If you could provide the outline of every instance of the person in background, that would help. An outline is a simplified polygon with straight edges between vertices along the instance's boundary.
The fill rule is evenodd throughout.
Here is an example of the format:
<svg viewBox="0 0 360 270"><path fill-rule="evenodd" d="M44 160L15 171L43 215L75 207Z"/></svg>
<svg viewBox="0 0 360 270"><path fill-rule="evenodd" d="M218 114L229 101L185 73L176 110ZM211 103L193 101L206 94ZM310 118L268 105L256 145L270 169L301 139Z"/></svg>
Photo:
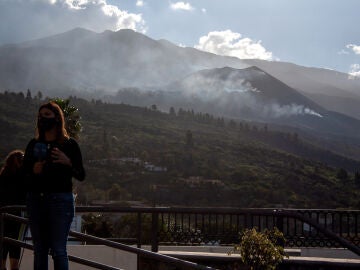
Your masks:
<svg viewBox="0 0 360 270"><path fill-rule="evenodd" d="M22 171L23 160L24 152L20 150L11 151L6 158L3 166L0 171L0 207L15 205L25 205L26 199L26 194L24 184L24 177ZM19 269L19 263L21 252L21 248L4 242L1 265L2 270L6 269L6 262L7 256L9 256L10 266L10 270L15 270ZM14 239L22 240L24 232L22 223L10 220L5 220L4 225L4 236ZM20 211L18 212L9 212L10 214L21 215Z"/></svg>
<svg viewBox="0 0 360 270"><path fill-rule="evenodd" d="M84 181L85 175L80 148L75 140L69 137L65 127L65 122L63 113L60 107L54 102L49 102L40 106L38 113L37 124L35 138L30 141L25 151L24 162L24 170L28 184L27 207L29 219L29 224L34 246L34 270L48 270L48 255L50 251L52 257L55 270L68 270L69 266L67 252L67 239L72 221L74 216L74 197L72 191L72 178L74 177L80 181Z"/></svg>

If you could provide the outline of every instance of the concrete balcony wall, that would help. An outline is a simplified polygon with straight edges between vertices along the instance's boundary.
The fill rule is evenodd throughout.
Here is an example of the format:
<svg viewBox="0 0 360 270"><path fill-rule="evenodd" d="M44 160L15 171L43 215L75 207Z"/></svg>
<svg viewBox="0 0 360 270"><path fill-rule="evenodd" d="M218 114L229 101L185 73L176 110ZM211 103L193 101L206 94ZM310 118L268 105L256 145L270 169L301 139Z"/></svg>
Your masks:
<svg viewBox="0 0 360 270"><path fill-rule="evenodd" d="M286 249L290 257L280 269L355 269L360 269L360 257L344 249L329 249L325 248L321 249L307 248L305 249ZM132 270L137 270L137 255L100 245L68 245L68 254L75 256L117 267L121 269ZM229 256L227 254L231 247L207 246L196 246L192 247L186 246L159 246L159 253L180 258L191 261L196 261L203 264L224 262L233 263L241 258L236 254ZM32 268L33 260L32 250L25 250L23 255L20 270L27 270ZM91 269L90 267L70 262L70 269L75 270L86 270ZM49 270L53 270L52 260L49 256ZM320 268L314 265L310 266L312 262L318 264L324 264ZM150 246L143 246L144 249L150 250ZM331 268L332 263L335 268Z"/></svg>
<svg viewBox="0 0 360 270"><path fill-rule="evenodd" d="M123 269L130 270L137 270L137 255L135 254L115 249L100 245L68 245L68 254L90 260L105 264ZM20 270L27 270L32 269L33 261L33 251L29 250L25 250L22 260ZM77 263L70 262L70 270L86 270L93 269L89 267L81 265ZM53 264L52 259L49 255L49 270L53 270Z"/></svg>
<svg viewBox="0 0 360 270"><path fill-rule="evenodd" d="M360 259L360 257L352 252L346 249L340 248L301 248L301 256L308 257L319 257L328 258L347 259Z"/></svg>

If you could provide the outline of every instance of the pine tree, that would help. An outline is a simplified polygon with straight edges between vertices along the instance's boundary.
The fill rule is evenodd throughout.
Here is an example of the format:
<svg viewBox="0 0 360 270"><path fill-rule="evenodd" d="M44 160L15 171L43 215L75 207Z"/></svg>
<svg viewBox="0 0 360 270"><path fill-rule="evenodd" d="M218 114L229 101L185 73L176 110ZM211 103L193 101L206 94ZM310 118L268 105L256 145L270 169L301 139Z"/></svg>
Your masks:
<svg viewBox="0 0 360 270"><path fill-rule="evenodd" d="M27 100L31 100L32 98L31 92L30 89L27 89L26 98Z"/></svg>

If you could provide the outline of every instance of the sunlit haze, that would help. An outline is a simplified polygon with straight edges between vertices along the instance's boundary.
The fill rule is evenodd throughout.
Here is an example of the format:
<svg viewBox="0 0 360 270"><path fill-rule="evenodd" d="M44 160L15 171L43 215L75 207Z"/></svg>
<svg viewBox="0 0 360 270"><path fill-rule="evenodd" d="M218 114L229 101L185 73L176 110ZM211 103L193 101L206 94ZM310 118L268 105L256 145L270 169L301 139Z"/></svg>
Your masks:
<svg viewBox="0 0 360 270"><path fill-rule="evenodd" d="M165 39L181 46L193 47L218 54L246 58L289 62L311 67L316 67L336 70L354 75L360 75L360 29L358 25L358 13L360 9L360 1L354 0L341 1L333 0L243 0L200 0L194 1L158 0L129 1L121 0L31 0L0 0L0 45L25 41L40 38L70 30L76 27L81 27L97 32L108 30L116 31L120 29L129 28L145 34L154 39Z"/></svg>

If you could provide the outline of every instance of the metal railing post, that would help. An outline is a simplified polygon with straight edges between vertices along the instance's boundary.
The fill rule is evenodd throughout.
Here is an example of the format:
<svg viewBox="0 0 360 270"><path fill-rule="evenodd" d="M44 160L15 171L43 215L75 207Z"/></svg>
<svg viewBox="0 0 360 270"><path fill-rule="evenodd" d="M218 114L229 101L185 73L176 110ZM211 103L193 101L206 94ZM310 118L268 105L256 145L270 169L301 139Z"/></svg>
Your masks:
<svg viewBox="0 0 360 270"><path fill-rule="evenodd" d="M140 248L141 248L142 240L142 231L141 226L142 228L142 223L141 212L138 212L137 215L137 247Z"/></svg>
<svg viewBox="0 0 360 270"><path fill-rule="evenodd" d="M276 218L276 227L279 231L283 232L284 228L284 217L282 214L281 216L281 210L275 210L275 212L280 214L280 215L277 215Z"/></svg>
<svg viewBox="0 0 360 270"><path fill-rule="evenodd" d="M151 251L154 252L158 252L158 214L157 212L153 212L152 215L152 236Z"/></svg>
<svg viewBox="0 0 360 270"><path fill-rule="evenodd" d="M281 232L284 234L284 217L282 214L281 216L281 210L276 210L277 213L280 213L276 218L276 228ZM278 239L277 242L277 244L283 247L285 247L285 241L282 239Z"/></svg>
<svg viewBox="0 0 360 270"><path fill-rule="evenodd" d="M138 239L136 240L138 245L142 244L145 232L142 232L144 221L142 218L145 214L148 219L150 214L152 218L151 225L151 250L157 252L159 249L159 243L169 244L174 243L179 244L183 243L187 244L195 238L185 239L180 237L189 237L184 230L174 230L171 240L163 239L167 234L172 232L169 228L180 224L181 229L185 226L184 221L184 216L195 214L195 228L198 228L196 215L202 215L202 220L201 233L206 233L206 228L211 228L210 233L204 241L212 241L225 236L224 227L224 219L216 224L223 227L222 232L219 227L213 228L211 220L214 215L216 220L220 215L219 221L226 214L244 217L244 226L252 227L253 226L260 226L259 229L263 229L264 218L271 217L271 222L265 224L266 228L270 229L275 226L281 231L287 233L291 241L299 241L300 243L295 242L291 243L300 247L304 246L308 246L315 242L318 238L326 244L327 242L336 247L340 245L360 256L360 246L358 246L358 238L348 238L357 232L357 226L359 222L357 219L360 214L360 210L342 211L335 210L303 209L248 209L226 208L173 208L169 207L143 208L137 207L133 208L127 207L79 207L77 212L100 212L131 213L137 215L137 233ZM103 239L84 235L72 231L70 235L84 241L92 241L125 251L137 254L139 259L139 257L155 261L155 263L176 265L177 269L188 266L192 269L211 269L203 266L166 256L159 253L155 253L112 241L108 241ZM28 244L4 236L4 221L13 220L20 222L27 223L27 219L7 213L14 210L23 209L24 207L11 206L0 209L0 251L4 243L16 244L23 247L28 248ZM97 264L98 269L114 270L118 268ZM316 235L312 235L312 231L304 232L304 223L316 231ZM76 259L77 262L86 265L95 265L94 262L84 260ZM164 214L168 215L168 224L162 223ZM204 215L209 217L209 226L205 227L205 220ZM174 216L174 224L170 222L170 215ZM326 220L323 222L321 218L324 212ZM239 217L235 222L239 228ZM327 220L327 215L332 215L330 220ZM189 228L193 225L189 219ZM186 233L178 237L178 233ZM175 218L180 215L182 220ZM309 238L304 241L303 240L304 236ZM234 223L230 218L230 224ZM167 231L165 227L166 225L169 227ZM218 234L214 234L214 229ZM228 244L225 240L223 244ZM301 229L297 230L296 226ZM351 220L355 217L355 221ZM344 216L341 218L337 216Z"/></svg>
<svg viewBox="0 0 360 270"><path fill-rule="evenodd" d="M250 213L246 213L245 216L245 228L247 229L251 229L253 227L252 216Z"/></svg>
<svg viewBox="0 0 360 270"><path fill-rule="evenodd" d="M3 251L4 235L4 222L5 220L4 215L5 215L2 211L0 214L0 253L2 257Z"/></svg>

